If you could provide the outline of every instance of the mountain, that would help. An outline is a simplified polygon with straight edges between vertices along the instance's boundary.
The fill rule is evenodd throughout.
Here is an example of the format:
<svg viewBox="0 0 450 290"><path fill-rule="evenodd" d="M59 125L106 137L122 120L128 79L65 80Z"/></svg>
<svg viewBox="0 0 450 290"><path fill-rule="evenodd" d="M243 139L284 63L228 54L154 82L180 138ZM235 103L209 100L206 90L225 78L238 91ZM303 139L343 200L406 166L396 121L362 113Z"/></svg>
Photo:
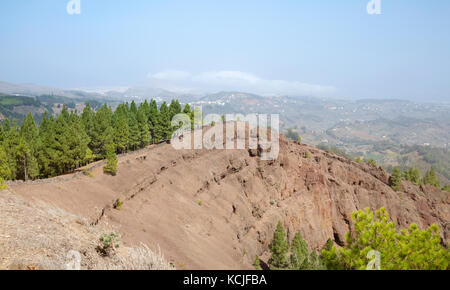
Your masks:
<svg viewBox="0 0 450 290"><path fill-rule="evenodd" d="M251 269L256 256L267 263L268 247L278 221L282 222L291 240L296 232L300 232L311 249L321 248L330 237L337 245L343 245L346 232L353 228L351 216L354 211L368 207L375 209L385 207L399 227L404 228L416 222L421 229L435 223L441 228L442 238L447 245L450 240L450 230L447 225L450 218L449 194L431 186L417 186L404 181L402 191L396 192L388 184L390 175L379 167L350 160L315 148L290 141L280 136L280 155L273 161L260 161L258 150L176 150L169 144L161 144L119 157L119 170L116 176L103 175L102 162L92 165L91 174L78 173L42 181L10 183L7 191L0 192L0 219L14 211L14 200L8 199L11 194L23 200L25 204L40 204L45 210L37 212L30 211L29 219L42 218L52 225L62 224L81 232L89 229L94 232L106 231L105 227L113 228L119 233L125 246L130 247L144 243L156 252L160 248L167 260L178 269ZM97 241L79 243L75 240L58 238L39 244L42 250L25 263L38 264L42 260L58 262L45 255L54 248L71 249L87 254L83 259L88 261ZM2 236L8 236L6 250L17 240L27 241L26 232L32 235L37 231L27 230L34 224L25 222L25 217L17 214L16 222L21 224L19 233L13 225L2 228ZM0 268L17 259L20 252L32 251L22 243L21 248L1 253ZM73 217L67 221L50 214L55 212L55 208ZM38 235L49 238L54 232L45 232L45 226ZM124 203L120 208L116 207L118 198ZM95 239L95 235L86 235L86 239ZM10 201L6 212L4 203Z"/></svg>
<svg viewBox="0 0 450 290"><path fill-rule="evenodd" d="M80 90L67 90L51 87L41 86L33 84L14 84L0 81L0 94L15 95L19 95L32 97L44 95L54 95L77 99L81 98L83 99L104 98L104 96L100 94L96 93L91 93Z"/></svg>

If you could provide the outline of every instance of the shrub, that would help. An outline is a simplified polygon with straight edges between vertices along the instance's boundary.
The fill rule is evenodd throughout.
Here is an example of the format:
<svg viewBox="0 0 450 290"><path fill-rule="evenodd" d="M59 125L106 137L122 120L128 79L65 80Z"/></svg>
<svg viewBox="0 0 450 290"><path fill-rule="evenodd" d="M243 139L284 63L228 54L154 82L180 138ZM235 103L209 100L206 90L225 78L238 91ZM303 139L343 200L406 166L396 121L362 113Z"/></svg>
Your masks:
<svg viewBox="0 0 450 290"><path fill-rule="evenodd" d="M0 190L8 189L7 188L7 187L4 183L3 179L0 177Z"/></svg>
<svg viewBox="0 0 450 290"><path fill-rule="evenodd" d="M375 165L376 167L377 163L376 160L372 158L373 159L371 159L366 162L370 165Z"/></svg>
<svg viewBox="0 0 450 290"><path fill-rule="evenodd" d="M90 169L86 168L87 169L83 169L83 173L84 175L89 177L92 178L94 177L94 175L91 171Z"/></svg>
<svg viewBox="0 0 450 290"><path fill-rule="evenodd" d="M111 234L105 234L101 235L99 240L100 244L96 249L99 254L106 257L107 256L111 256L111 255L116 249L120 247L120 239L119 235L114 233L109 233Z"/></svg>
<svg viewBox="0 0 450 290"><path fill-rule="evenodd" d="M121 198L116 198L118 199L114 202L113 207L114 209L121 210L121 209L123 205L123 202L119 199Z"/></svg>
<svg viewBox="0 0 450 290"><path fill-rule="evenodd" d="M256 256L253 266L254 266L256 270L262 270L261 263L260 265L260 260L258 256Z"/></svg>

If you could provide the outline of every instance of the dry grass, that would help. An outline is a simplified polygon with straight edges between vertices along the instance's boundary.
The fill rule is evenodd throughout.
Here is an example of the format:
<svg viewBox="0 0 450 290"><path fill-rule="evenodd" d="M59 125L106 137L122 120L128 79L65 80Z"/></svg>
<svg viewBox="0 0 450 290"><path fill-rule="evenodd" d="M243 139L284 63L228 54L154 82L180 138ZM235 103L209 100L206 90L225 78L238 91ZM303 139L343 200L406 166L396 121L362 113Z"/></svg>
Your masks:
<svg viewBox="0 0 450 290"><path fill-rule="evenodd" d="M171 265L165 260L160 250L155 253L145 245L134 248L123 247L112 257L102 258L95 250L101 233L114 231L108 225L90 226L87 221L56 208L34 201L27 201L13 194L7 190L2 190L0 194L0 269L36 270L43 269L66 269L71 259L67 254L71 251L78 251L81 256L81 269L124 269L137 270L172 269Z"/></svg>

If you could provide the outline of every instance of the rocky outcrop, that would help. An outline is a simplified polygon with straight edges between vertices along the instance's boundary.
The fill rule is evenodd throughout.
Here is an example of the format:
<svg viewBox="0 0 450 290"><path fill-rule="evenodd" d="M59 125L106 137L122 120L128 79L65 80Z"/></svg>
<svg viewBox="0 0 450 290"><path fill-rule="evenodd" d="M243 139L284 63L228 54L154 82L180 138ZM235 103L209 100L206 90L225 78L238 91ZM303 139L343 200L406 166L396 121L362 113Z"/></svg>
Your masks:
<svg viewBox="0 0 450 290"><path fill-rule="evenodd" d="M395 192L388 185L389 175L377 166L362 164L304 145L289 141L281 136L279 158L273 161L260 161L260 150L175 150L168 144L130 156L120 158L118 175L114 177L103 175L101 168L95 169L93 178L83 177L79 179L44 185L23 184L11 185L11 190L20 195L49 202L75 214L89 218L96 223L99 218L118 229L127 244L145 243L159 245L165 254L177 268L200 269L249 269L256 255L267 257L267 248L278 221L282 221L291 239L296 232L300 231L311 249L322 247L330 237L339 245L344 245L346 232L352 229L351 215L354 211L368 207L374 209L385 207L393 220L402 228L414 223L423 228L435 223L440 226L445 243L450 242L448 223L450 219L449 193L427 186L421 187L405 182L403 192ZM121 210L116 210L111 206L118 197L125 202Z"/></svg>

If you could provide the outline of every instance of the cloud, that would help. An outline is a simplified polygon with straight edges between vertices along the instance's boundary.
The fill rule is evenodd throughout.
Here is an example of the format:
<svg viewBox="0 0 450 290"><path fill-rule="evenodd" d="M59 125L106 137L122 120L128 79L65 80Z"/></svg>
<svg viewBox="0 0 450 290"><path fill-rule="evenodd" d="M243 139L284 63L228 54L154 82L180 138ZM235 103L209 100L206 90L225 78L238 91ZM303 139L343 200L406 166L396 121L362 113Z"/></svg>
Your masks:
<svg viewBox="0 0 450 290"><path fill-rule="evenodd" d="M253 74L239 71L215 71L205 72L198 74L192 74L188 72L176 70L168 70L156 73L147 75L152 85L161 88L183 93L194 92L214 92L227 90L240 91L265 95L297 95L320 96L330 96L337 90L333 87L314 84L310 84L297 81L277 80L269 80L261 78Z"/></svg>
<svg viewBox="0 0 450 290"><path fill-rule="evenodd" d="M188 79L191 75L190 73L182 71L176 70L168 70L161 72L151 75L153 74L149 74L148 76L149 78L153 78L159 80L177 81L184 80Z"/></svg>

